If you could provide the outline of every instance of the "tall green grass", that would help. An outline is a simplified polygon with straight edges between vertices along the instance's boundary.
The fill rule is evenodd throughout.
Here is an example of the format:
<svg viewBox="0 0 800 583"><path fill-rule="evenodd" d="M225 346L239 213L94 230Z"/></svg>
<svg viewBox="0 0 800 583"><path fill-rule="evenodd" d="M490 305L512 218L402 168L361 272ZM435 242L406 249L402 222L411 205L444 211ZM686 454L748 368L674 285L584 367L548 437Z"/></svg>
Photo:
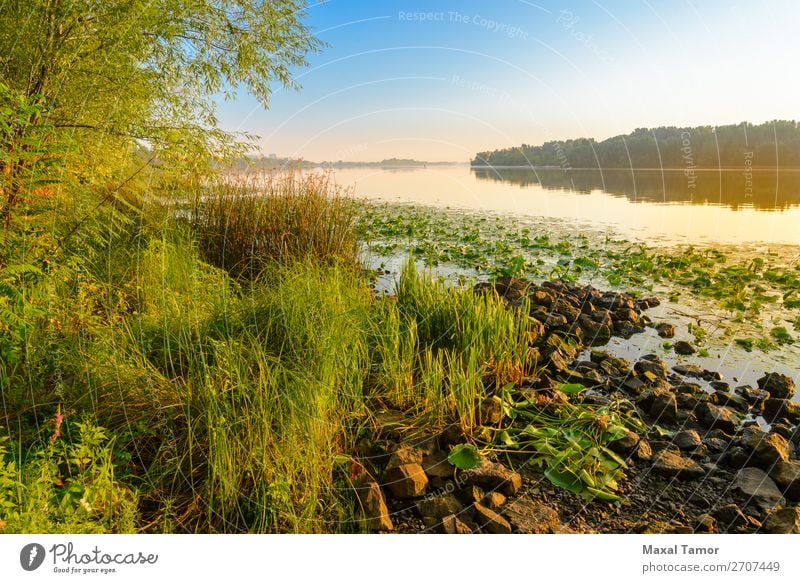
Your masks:
<svg viewBox="0 0 800 583"><path fill-rule="evenodd" d="M356 213L346 190L336 185L331 174L303 174L298 171L285 174L262 174L229 178L212 184L195 198L192 219L203 259L238 276L255 277L268 262L286 263L298 259L311 259L326 263L338 261L356 266L358 248L354 225Z"/></svg>
<svg viewBox="0 0 800 583"><path fill-rule="evenodd" d="M451 286L407 264L398 283L396 297L376 297L358 265L348 201L335 195L327 178L291 177L268 181L270 195L258 196L240 184L207 198L190 226L175 216L172 207L90 222L76 245L51 257L54 267L26 280L26 295L35 304L10 305L26 321L22 334L8 337L14 359L0 363L3 431L9 442L2 450L0 524L19 531L76 532L334 532L358 530L351 491L339 465L354 451L356 441L371 432L376 414L388 410L430 430L457 422L466 432L476 427L479 402L505 383L519 381L528 367L527 310L509 311L498 298ZM80 467L53 463L56 452L83 448L88 435L94 435L90 459ZM54 439L53 419L63 413L64 430Z"/></svg>

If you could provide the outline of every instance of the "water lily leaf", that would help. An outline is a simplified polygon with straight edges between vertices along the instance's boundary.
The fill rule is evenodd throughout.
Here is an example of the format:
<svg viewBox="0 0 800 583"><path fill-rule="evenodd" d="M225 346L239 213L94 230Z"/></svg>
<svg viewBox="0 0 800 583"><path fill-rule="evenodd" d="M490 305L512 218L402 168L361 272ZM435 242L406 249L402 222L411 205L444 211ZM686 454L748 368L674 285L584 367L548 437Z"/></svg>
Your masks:
<svg viewBox="0 0 800 583"><path fill-rule="evenodd" d="M558 389L567 394L576 394L587 389L585 386L579 383L564 383L559 385Z"/></svg>
<svg viewBox="0 0 800 583"><path fill-rule="evenodd" d="M448 461L454 466L462 470L474 468L482 464L482 459L476 447L470 444L460 444L453 447L448 455Z"/></svg>
<svg viewBox="0 0 800 583"><path fill-rule="evenodd" d="M585 489L582 481L576 474L569 470L558 470L552 467L545 470L544 474L548 479L552 483L556 486L576 493L580 493Z"/></svg>

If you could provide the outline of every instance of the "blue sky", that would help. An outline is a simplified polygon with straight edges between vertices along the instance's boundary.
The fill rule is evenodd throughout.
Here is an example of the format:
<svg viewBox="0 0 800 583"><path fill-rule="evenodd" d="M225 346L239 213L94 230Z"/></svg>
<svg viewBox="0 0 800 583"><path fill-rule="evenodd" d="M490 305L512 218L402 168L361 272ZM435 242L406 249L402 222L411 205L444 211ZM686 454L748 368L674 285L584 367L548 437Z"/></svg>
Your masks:
<svg viewBox="0 0 800 583"><path fill-rule="evenodd" d="M307 23L327 46L309 58L310 66L296 71L300 92L276 88L268 111L244 92L234 101L220 103L219 116L223 128L257 134L262 152L315 160L378 160L391 157L465 161L481 150L588 135L600 139L642 127L665 125L709 125L799 118L800 80L795 70L800 52L797 11L792 0L709 0L551 1L497 0L490 2L444 0L412 1L330 0L309 5Z"/></svg>

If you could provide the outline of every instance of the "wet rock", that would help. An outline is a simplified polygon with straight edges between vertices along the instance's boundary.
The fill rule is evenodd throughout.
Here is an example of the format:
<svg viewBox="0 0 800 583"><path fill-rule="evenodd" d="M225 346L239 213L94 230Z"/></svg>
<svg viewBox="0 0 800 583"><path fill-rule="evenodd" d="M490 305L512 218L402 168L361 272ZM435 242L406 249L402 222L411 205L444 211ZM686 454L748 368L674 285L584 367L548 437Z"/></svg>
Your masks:
<svg viewBox="0 0 800 583"><path fill-rule="evenodd" d="M766 399L769 397L769 393L766 391L748 386L739 386L734 389L735 393L743 397L749 403L753 405L759 405Z"/></svg>
<svg viewBox="0 0 800 583"><path fill-rule="evenodd" d="M779 435L787 440L791 440L795 434L795 430L790 426L780 422L776 422L771 425L771 431Z"/></svg>
<svg viewBox="0 0 800 583"><path fill-rule="evenodd" d="M713 512L713 516L719 521L718 527L720 532L724 533L740 529L745 529L760 528L761 524L758 520L745 514L737 504L729 504L719 508Z"/></svg>
<svg viewBox="0 0 800 583"><path fill-rule="evenodd" d="M422 517L428 517L438 519L442 519L446 516L453 514L458 514L463 508L457 499L451 494L444 494L438 496L428 497L417 502L416 506L418 511Z"/></svg>
<svg viewBox="0 0 800 583"><path fill-rule="evenodd" d="M787 399L771 398L765 401L762 406L762 413L765 419L768 423L772 423L783 418L784 418L795 424L800 423L800 405Z"/></svg>
<svg viewBox="0 0 800 583"><path fill-rule="evenodd" d="M572 344L557 334L553 333L548 336L542 347L543 353L546 355L553 352L560 352L566 360L573 360L577 355L577 348Z"/></svg>
<svg viewBox="0 0 800 583"><path fill-rule="evenodd" d="M769 472L770 476L787 499L794 501L800 501L800 461L779 461Z"/></svg>
<svg viewBox="0 0 800 583"><path fill-rule="evenodd" d="M496 425L502 420L503 414L502 406L499 400L494 398L487 398L482 401L479 410L479 422L483 425Z"/></svg>
<svg viewBox="0 0 800 583"><path fill-rule="evenodd" d="M704 513L697 517L696 524L693 532L700 533L715 533L717 528L717 522L715 518L709 514Z"/></svg>
<svg viewBox="0 0 800 583"><path fill-rule="evenodd" d="M698 365L692 364L677 364L672 367L672 370L679 374L679 375L692 377L697 378L701 378L704 373L704 369Z"/></svg>
<svg viewBox="0 0 800 583"><path fill-rule="evenodd" d="M384 473L384 484L394 497L399 498L409 498L418 497L424 494L428 483L428 479L421 465L416 463L410 463L388 468Z"/></svg>
<svg viewBox="0 0 800 583"><path fill-rule="evenodd" d="M552 531L558 526L560 522L558 514L553 508L545 504L525 499L520 499L507 504L503 512L515 531L524 534L544 534Z"/></svg>
<svg viewBox="0 0 800 583"><path fill-rule="evenodd" d="M666 391L659 391L654 397L652 405L650 408L650 415L655 419L657 423L674 423L677 419L677 401L676 397L673 393Z"/></svg>
<svg viewBox="0 0 800 583"><path fill-rule="evenodd" d="M554 292L545 288L539 288L533 290L528 294L532 304L541 305L548 307L552 306L556 299L556 296Z"/></svg>
<svg viewBox="0 0 800 583"><path fill-rule="evenodd" d="M640 375L640 376L648 372L654 375L658 379L666 379L668 370L666 363L654 355L648 355L635 363L634 367L634 371Z"/></svg>
<svg viewBox="0 0 800 583"><path fill-rule="evenodd" d="M739 470L732 484L732 491L740 495L744 500L745 505L753 503L762 510L767 510L779 505L784 504L785 500L773 481L763 470L753 467L749 467Z"/></svg>
<svg viewBox="0 0 800 583"><path fill-rule="evenodd" d="M506 496L499 492L493 491L486 495L482 502L486 506L491 509L496 510L504 504L506 500Z"/></svg>
<svg viewBox="0 0 800 583"><path fill-rule="evenodd" d="M795 382L791 377L775 372L770 373L765 373L765 375L757 380L758 387L763 390L767 391L771 397L781 399L789 399L795 394Z"/></svg>
<svg viewBox="0 0 800 583"><path fill-rule="evenodd" d="M425 472L430 478L436 477L439 478L452 478L454 475L454 467L449 463L447 454L441 451L437 451L423 458L422 465Z"/></svg>
<svg viewBox="0 0 800 583"><path fill-rule="evenodd" d="M684 480L689 480L699 478L706 474L700 465L692 459L686 458L666 450L663 450L653 455L653 464L652 469L655 473L668 478L676 478Z"/></svg>
<svg viewBox="0 0 800 583"><path fill-rule="evenodd" d="M663 338L673 338L675 334L675 326L671 324L662 322L656 325L655 329L658 335Z"/></svg>
<svg viewBox="0 0 800 583"><path fill-rule="evenodd" d="M673 348L676 354L681 355L691 355L695 353L696 349L688 342L681 340L674 343Z"/></svg>
<svg viewBox="0 0 800 583"><path fill-rule="evenodd" d="M734 433L739 424L739 419L733 411L729 408L715 405L707 402L703 402L698 405L697 410L698 417L703 424L710 429L718 428L727 433Z"/></svg>
<svg viewBox="0 0 800 583"><path fill-rule="evenodd" d="M510 534L512 530L508 521L496 512L478 503L473 504L474 512L474 518L479 528L483 531L493 534Z"/></svg>
<svg viewBox="0 0 800 583"><path fill-rule="evenodd" d="M636 307L641 310L644 310L659 306L660 302L656 297L648 297L637 299L635 303Z"/></svg>
<svg viewBox="0 0 800 583"><path fill-rule="evenodd" d="M689 450L694 449L702 444L700 436L698 432L694 430L685 430L683 431L678 431L673 438L673 442L682 450Z"/></svg>
<svg viewBox="0 0 800 583"><path fill-rule="evenodd" d="M780 509L770 513L764 523L764 530L769 533L778 534L800 534L800 508L796 507Z"/></svg>
<svg viewBox="0 0 800 583"><path fill-rule="evenodd" d="M527 295L530 284L528 283L513 277L500 277L495 284L495 291L502 297L513 302L518 300Z"/></svg>
<svg viewBox="0 0 800 583"><path fill-rule="evenodd" d="M749 412L750 407L747 400L735 394L723 391L717 391L712 396L712 401L717 405L730 407L745 413Z"/></svg>
<svg viewBox="0 0 800 583"><path fill-rule="evenodd" d="M450 515L442 518L442 529L445 534L472 534L474 531L466 522L461 520L457 515Z"/></svg>
<svg viewBox="0 0 800 583"><path fill-rule="evenodd" d="M468 486L475 485L490 491L497 490L508 496L514 495L520 489L522 482L520 474L509 469L499 463L495 463L488 460L484 460L482 465L472 469L464 471L461 475L464 484Z"/></svg>
<svg viewBox="0 0 800 583"><path fill-rule="evenodd" d="M611 327L601 322L596 321L586 314L582 314L578 319L578 323L585 337L589 342L591 344L599 343L606 341L612 337L612 332Z"/></svg>
<svg viewBox="0 0 800 583"><path fill-rule="evenodd" d="M393 452L386 466L386 469L407 464L421 464L423 457L422 451L407 445L401 445Z"/></svg>
<svg viewBox="0 0 800 583"><path fill-rule="evenodd" d="M646 386L644 382L637 378L632 376L628 376L622 383L622 387L634 393L638 393L642 391Z"/></svg>

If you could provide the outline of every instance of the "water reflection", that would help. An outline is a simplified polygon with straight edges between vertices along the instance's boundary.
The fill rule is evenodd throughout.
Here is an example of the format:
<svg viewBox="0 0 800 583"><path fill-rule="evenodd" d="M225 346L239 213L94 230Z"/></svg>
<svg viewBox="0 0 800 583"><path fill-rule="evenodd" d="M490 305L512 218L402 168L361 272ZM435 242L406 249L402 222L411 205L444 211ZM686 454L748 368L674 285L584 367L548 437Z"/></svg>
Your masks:
<svg viewBox="0 0 800 583"><path fill-rule="evenodd" d="M726 206L736 210L744 207L762 210L784 210L792 206L800 205L800 170L753 170L748 172L733 170L602 170L503 168L471 168L477 180L504 182L522 187L537 186L550 190L560 190L587 194L597 190L616 196L623 196L634 202L700 204L714 204Z"/></svg>

